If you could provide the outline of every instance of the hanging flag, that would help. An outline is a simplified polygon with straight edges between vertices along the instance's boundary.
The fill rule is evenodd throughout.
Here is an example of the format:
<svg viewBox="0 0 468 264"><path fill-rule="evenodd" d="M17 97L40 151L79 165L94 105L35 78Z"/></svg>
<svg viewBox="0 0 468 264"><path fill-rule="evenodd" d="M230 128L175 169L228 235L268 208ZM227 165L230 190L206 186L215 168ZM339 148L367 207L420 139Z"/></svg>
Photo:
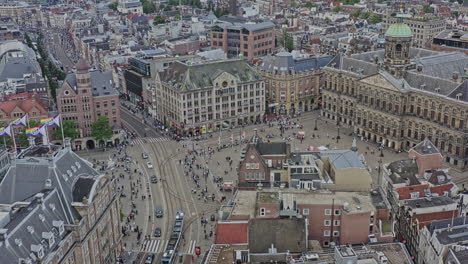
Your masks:
<svg viewBox="0 0 468 264"><path fill-rule="evenodd" d="M60 126L61 122L60 119L60 115L58 115L54 117L41 118L40 121L41 124L46 126L47 127L56 127Z"/></svg>
<svg viewBox="0 0 468 264"><path fill-rule="evenodd" d="M11 127L9 126L4 127L0 128L0 136L11 136Z"/></svg>
<svg viewBox="0 0 468 264"><path fill-rule="evenodd" d="M39 126L35 127L26 129L26 136L28 137L35 136L33 137L40 136L46 135L45 126Z"/></svg>
<svg viewBox="0 0 468 264"><path fill-rule="evenodd" d="M22 117L15 120L10 123L11 126L27 126L27 114Z"/></svg>

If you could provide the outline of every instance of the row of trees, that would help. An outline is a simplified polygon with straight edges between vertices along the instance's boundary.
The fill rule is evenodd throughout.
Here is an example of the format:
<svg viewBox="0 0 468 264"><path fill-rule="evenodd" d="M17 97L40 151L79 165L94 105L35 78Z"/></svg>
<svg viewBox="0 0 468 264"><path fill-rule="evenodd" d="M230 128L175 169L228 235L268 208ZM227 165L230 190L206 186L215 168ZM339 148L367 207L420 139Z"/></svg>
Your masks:
<svg viewBox="0 0 468 264"><path fill-rule="evenodd" d="M49 59L48 54L43 44L43 35L40 33L38 34L35 47L29 35L25 33L25 40L28 46L34 50L38 55L38 62L41 68L42 74L46 77L48 81L48 85L53 99L56 101L56 92L58 88L58 80L64 80L66 76L65 72L64 72L59 68Z"/></svg>
<svg viewBox="0 0 468 264"><path fill-rule="evenodd" d="M362 12L361 10L357 10L353 12L350 16L354 18L359 18L367 20L369 24L376 24L381 22L381 18L380 15L376 14L371 14L371 12Z"/></svg>
<svg viewBox="0 0 468 264"><path fill-rule="evenodd" d="M98 142L102 140L106 141L112 138L113 132L111 127L107 116L100 116L92 125L92 137ZM71 138L72 141L80 137L80 133L78 129L75 121L69 120L64 120L62 126L63 124L63 131L65 137ZM25 134L26 126L21 132L15 135L16 143L18 147L25 147L29 146L29 141ZM56 140L62 140L62 132L60 127L54 127L53 130L52 138ZM40 122L35 120L30 120L28 128L40 126ZM4 137L5 143L8 145L13 145L12 141L10 137ZM41 143L42 139L43 138L39 137L37 143ZM0 126L5 127L3 126L9 125L3 122Z"/></svg>

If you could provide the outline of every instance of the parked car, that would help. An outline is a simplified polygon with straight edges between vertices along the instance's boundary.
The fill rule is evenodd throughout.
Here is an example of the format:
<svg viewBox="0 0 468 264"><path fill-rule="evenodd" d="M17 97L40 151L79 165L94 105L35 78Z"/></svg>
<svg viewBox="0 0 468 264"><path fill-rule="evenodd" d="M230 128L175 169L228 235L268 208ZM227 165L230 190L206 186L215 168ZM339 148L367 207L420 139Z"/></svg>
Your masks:
<svg viewBox="0 0 468 264"><path fill-rule="evenodd" d="M155 229L154 234L155 237L161 237L162 233L161 228L160 229L159 227Z"/></svg>
<svg viewBox="0 0 468 264"><path fill-rule="evenodd" d="M144 159L148 159L149 157L147 153L142 153L142 158Z"/></svg>
<svg viewBox="0 0 468 264"><path fill-rule="evenodd" d="M156 176L152 176L151 179L151 183L155 184L158 183L158 180Z"/></svg>
<svg viewBox="0 0 468 264"><path fill-rule="evenodd" d="M153 168L153 164L151 162L147 162L147 167L148 169L152 169Z"/></svg>
<svg viewBox="0 0 468 264"><path fill-rule="evenodd" d="M163 209L161 208L156 208L156 210L155 214L157 218L162 218L163 216Z"/></svg>

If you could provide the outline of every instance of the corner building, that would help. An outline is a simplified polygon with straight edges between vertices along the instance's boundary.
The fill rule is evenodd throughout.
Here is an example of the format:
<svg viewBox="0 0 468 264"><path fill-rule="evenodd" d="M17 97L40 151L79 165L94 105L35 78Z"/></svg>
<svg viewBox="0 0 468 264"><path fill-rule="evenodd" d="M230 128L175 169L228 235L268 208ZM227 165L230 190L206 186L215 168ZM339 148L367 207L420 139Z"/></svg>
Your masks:
<svg viewBox="0 0 468 264"><path fill-rule="evenodd" d="M386 49L348 56L339 53L324 69L322 93L323 103L322 116L335 121L338 126L344 124L353 127L356 134L361 137L398 151L409 149L426 138L432 141L445 158L446 163L465 171L468 167L468 128L467 124L468 114L468 58L461 53L443 53L410 47L413 36L411 29L400 21L390 26L386 33Z"/></svg>
<svg viewBox="0 0 468 264"><path fill-rule="evenodd" d="M156 77L157 110L162 122L179 134L188 134L193 135L216 131L222 128L247 124L262 121L265 108L265 86L261 76L254 71L252 67L242 60L226 60L222 61L193 65L183 63L178 61L174 63Z"/></svg>

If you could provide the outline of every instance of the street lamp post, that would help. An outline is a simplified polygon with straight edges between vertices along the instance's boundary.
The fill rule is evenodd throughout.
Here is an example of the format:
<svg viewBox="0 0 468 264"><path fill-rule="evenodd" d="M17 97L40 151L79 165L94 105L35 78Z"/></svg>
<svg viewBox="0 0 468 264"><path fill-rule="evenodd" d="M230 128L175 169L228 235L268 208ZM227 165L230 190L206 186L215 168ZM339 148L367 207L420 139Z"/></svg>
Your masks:
<svg viewBox="0 0 468 264"><path fill-rule="evenodd" d="M314 130L317 131L318 130L317 125L317 119L315 119L315 125Z"/></svg>
<svg viewBox="0 0 468 264"><path fill-rule="evenodd" d="M337 131L336 143L339 143L340 135L340 126L339 128L338 126Z"/></svg>
<svg viewBox="0 0 468 264"><path fill-rule="evenodd" d="M384 157L383 151L383 147L381 145L380 150L380 157Z"/></svg>

